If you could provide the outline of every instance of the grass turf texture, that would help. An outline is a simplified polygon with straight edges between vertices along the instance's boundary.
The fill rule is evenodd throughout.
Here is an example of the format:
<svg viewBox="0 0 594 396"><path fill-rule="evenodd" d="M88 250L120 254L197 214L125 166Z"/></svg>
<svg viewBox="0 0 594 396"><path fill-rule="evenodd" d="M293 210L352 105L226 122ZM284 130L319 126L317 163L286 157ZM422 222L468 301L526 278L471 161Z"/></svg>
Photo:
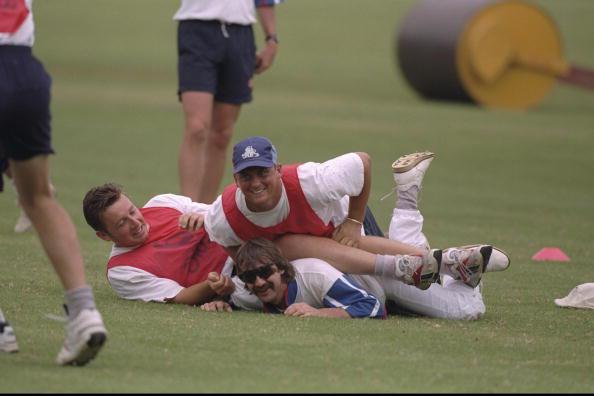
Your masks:
<svg viewBox="0 0 594 396"><path fill-rule="evenodd" d="M171 19L178 3L153 0L101 1L36 1L37 41L35 50L53 76L53 125L56 156L52 157L52 176L60 200L77 225L86 263L86 272L109 331L109 340L98 358L85 368L59 368L52 363L63 339L63 325L45 318L46 313L60 314L62 290L33 233L14 235L11 230L18 216L10 188L0 198L0 258L0 306L14 325L21 351L15 355L0 354L0 392L588 392L594 391L594 312L556 308L552 299L564 296L577 284L594 281L594 186L592 182L594 135L594 94L558 84L540 106L528 112L487 111L471 105L425 102L407 86L394 64L393 37L397 25L413 1L290 1L277 8L281 46L274 68L255 79L255 103L244 107L233 141L255 134L267 134L277 145L281 162L321 161L349 151L368 151L373 157L373 185L370 204L380 224L386 229L394 200L378 201L393 185L389 164L401 154L427 149L438 153L426 177L421 208L425 217L425 231L435 248L475 242L490 242L510 252L513 266L505 273L485 275L486 316L475 323L392 316L386 321L283 318L250 313L206 314L195 308L119 300L110 290L103 273L109 246L95 237L82 218L81 199L89 187L108 181L121 182L139 205L158 193L177 192L177 153L183 122L176 96L175 24ZM563 36L568 61L594 67L591 47L593 2L548 0L538 2L555 18ZM543 246L560 246L572 259L570 263L535 263L529 258ZM224 183L232 181L229 168Z"/></svg>

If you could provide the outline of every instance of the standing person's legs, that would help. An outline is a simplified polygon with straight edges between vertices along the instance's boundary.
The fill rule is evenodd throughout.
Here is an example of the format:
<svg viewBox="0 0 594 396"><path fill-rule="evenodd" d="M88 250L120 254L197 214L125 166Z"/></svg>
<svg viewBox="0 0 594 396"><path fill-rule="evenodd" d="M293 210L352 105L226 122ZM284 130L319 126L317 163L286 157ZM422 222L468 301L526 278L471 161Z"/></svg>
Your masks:
<svg viewBox="0 0 594 396"><path fill-rule="evenodd" d="M38 233L43 246L49 257L63 285L66 290L77 288L85 285L84 271L82 257L74 226L68 215L58 202L53 198L48 180L48 155L39 155L25 161L10 161L10 166L13 174L15 185L19 194L19 202L32 221Z"/></svg>
<svg viewBox="0 0 594 396"><path fill-rule="evenodd" d="M198 202L209 203L215 201L224 172L227 161L227 150L233 135L234 126L239 116L241 108L240 105L218 102L215 101L212 119L212 126L207 135L206 144L204 155L205 171L202 176L202 180L200 188L200 194Z"/></svg>
<svg viewBox="0 0 594 396"><path fill-rule="evenodd" d="M190 197L193 201L209 203L212 201L202 201L202 192L201 187L208 170L208 166L206 162L207 144L207 139L211 129L213 109L213 93L204 92L186 91L181 94L181 98L185 121L184 134L180 148L178 161L180 182L181 194Z"/></svg>
<svg viewBox="0 0 594 396"><path fill-rule="evenodd" d="M38 155L30 159L22 161L9 160L14 180L19 196L20 204L30 218L38 234L43 247L60 279L65 291L66 304L69 318L65 343L56 360L58 364L84 365L96 356L106 339L106 333L101 316L96 309L92 290L86 283L82 256L74 225L66 211L53 197L48 179L48 155Z"/></svg>

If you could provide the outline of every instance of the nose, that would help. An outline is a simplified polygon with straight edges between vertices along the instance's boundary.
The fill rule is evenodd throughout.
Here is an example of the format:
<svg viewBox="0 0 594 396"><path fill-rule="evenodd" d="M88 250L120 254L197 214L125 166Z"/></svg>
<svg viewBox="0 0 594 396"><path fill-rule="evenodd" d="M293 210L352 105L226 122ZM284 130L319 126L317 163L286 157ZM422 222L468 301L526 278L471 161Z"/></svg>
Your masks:
<svg viewBox="0 0 594 396"><path fill-rule="evenodd" d="M261 286L266 284L266 280L260 277L261 276L256 276L256 278L254 282L254 284L256 287Z"/></svg>

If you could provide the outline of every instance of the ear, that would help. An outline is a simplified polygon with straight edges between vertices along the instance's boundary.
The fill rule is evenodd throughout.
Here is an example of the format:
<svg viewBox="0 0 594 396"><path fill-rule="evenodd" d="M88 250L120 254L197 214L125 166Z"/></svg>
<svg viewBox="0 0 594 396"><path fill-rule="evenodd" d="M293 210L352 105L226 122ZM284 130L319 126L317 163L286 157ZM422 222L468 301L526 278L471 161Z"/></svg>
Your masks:
<svg viewBox="0 0 594 396"><path fill-rule="evenodd" d="M111 242L113 241L110 236L106 233L101 231L96 231L96 236L105 241Z"/></svg>
<svg viewBox="0 0 594 396"><path fill-rule="evenodd" d="M282 164L277 164L275 165L276 171L280 174L281 174L282 168Z"/></svg>
<svg viewBox="0 0 594 396"><path fill-rule="evenodd" d="M234 174L233 177L235 184L239 189L239 183L238 178L239 180L239 174Z"/></svg>

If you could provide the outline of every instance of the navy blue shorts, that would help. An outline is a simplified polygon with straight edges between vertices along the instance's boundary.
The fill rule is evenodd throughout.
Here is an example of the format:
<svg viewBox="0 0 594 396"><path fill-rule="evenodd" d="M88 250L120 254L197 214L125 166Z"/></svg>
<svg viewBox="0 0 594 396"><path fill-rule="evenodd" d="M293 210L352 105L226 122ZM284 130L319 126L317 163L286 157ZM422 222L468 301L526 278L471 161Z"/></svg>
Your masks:
<svg viewBox="0 0 594 396"><path fill-rule="evenodd" d="M0 157L5 159L26 160L41 154L50 154L54 152L51 143L51 129L50 98L51 78L42 65L32 54L30 47L22 46L0 46Z"/></svg>
<svg viewBox="0 0 594 396"><path fill-rule="evenodd" d="M183 20L178 23L178 77L179 81L178 94L181 99L181 93L188 91L208 92L213 94L215 101L233 104L249 103L252 99L252 90L249 83L254 73L256 60L255 56L256 50L252 25L222 24L218 21Z"/></svg>
<svg viewBox="0 0 594 396"><path fill-rule="evenodd" d="M3 158L8 158L19 161L26 160L40 154L49 154L54 152L51 143L51 128L50 99L51 77L47 73L40 62L31 54L31 47L3 45L0 49L0 151Z"/></svg>

